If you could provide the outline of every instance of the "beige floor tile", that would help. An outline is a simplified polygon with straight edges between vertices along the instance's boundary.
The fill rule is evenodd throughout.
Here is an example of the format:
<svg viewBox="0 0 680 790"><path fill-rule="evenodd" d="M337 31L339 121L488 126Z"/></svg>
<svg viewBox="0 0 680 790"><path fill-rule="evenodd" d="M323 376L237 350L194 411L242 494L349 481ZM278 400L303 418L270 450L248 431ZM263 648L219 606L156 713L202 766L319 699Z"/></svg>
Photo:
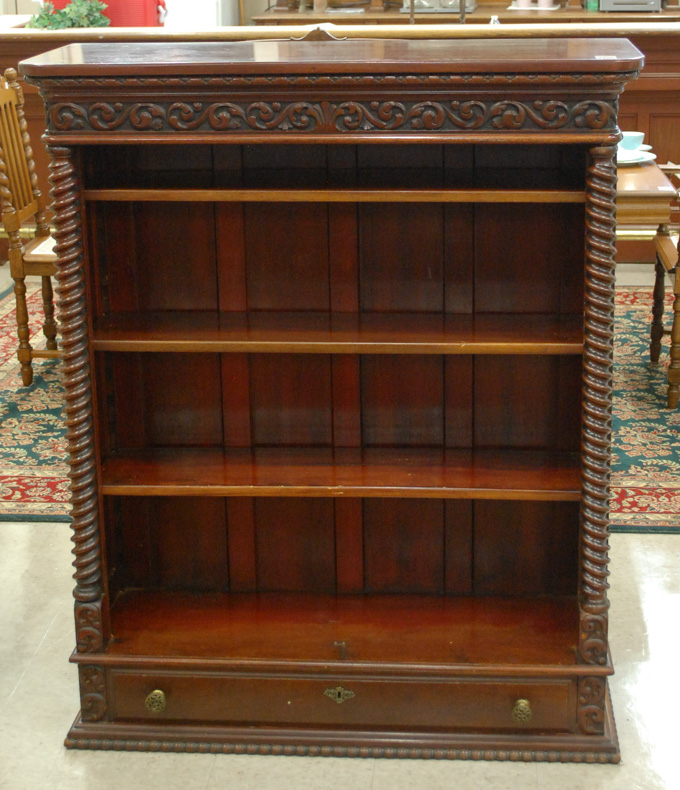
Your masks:
<svg viewBox="0 0 680 790"><path fill-rule="evenodd" d="M48 778L63 748L61 741L55 740L49 730L43 731L39 728L36 732L29 734L22 730L17 732L12 729L11 722L6 722L3 715L3 720L0 724L0 790L35 790L49 787Z"/></svg>
<svg viewBox="0 0 680 790"><path fill-rule="evenodd" d="M46 523L40 528L36 525L30 525L27 530L27 523L0 522L0 585L4 586L8 582L24 573L31 565L35 557L57 526L53 524Z"/></svg>
<svg viewBox="0 0 680 790"><path fill-rule="evenodd" d="M31 660L46 639L65 638L67 633L73 634L71 592L74 583L70 577L68 546L70 541L66 525L38 524L10 524L0 522L0 667L0 710L13 692ZM64 645L65 655L71 653L73 637ZM58 621L60 628L53 628Z"/></svg>
<svg viewBox="0 0 680 790"><path fill-rule="evenodd" d="M119 790L206 790L216 759L215 755L185 755L115 752L100 752L63 749L49 777L49 790ZM231 790L234 786L229 782L220 786ZM256 786L251 786L250 790L256 790Z"/></svg>
<svg viewBox="0 0 680 790"><path fill-rule="evenodd" d="M295 788L295 790L371 790L374 786L373 781L374 763L379 762L368 759L356 759L309 757L292 757L233 755L217 755L215 768L208 784L208 790L220 790L227 788L234 790L280 790L284 788Z"/></svg>
<svg viewBox="0 0 680 790"><path fill-rule="evenodd" d="M375 778L372 790L508 790L538 790L536 764L505 762L413 760L398 761L394 760L377 760L376 765Z"/></svg>

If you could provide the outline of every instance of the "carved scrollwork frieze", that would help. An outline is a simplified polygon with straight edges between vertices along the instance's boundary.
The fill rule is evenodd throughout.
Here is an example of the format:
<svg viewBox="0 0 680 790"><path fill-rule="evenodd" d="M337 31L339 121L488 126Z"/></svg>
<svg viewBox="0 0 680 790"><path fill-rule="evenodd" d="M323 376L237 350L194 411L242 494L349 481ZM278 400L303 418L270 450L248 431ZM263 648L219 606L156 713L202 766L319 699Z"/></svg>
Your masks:
<svg viewBox="0 0 680 790"><path fill-rule="evenodd" d="M240 102L236 101L117 102L94 101L90 104L54 103L48 109L49 132L57 134L77 131L120 132L129 131L162 133L185 132L268 132L338 134L350 132L398 132L402 133L476 131L603 131L616 129L615 103L598 99L572 101L552 99L524 101L514 99L490 100L429 100L410 102L387 100L374 101L349 99L344 101L268 101Z"/></svg>

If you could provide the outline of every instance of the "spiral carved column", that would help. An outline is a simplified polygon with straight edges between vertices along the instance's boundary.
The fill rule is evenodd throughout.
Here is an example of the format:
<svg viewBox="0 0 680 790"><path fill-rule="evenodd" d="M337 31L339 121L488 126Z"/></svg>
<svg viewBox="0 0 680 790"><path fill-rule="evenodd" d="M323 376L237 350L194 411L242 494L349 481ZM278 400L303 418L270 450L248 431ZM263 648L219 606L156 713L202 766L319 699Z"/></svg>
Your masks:
<svg viewBox="0 0 680 790"><path fill-rule="evenodd" d="M55 212L57 267L57 291L63 353L62 361L68 446L70 457L71 499L73 523L74 561L76 586L74 591L77 646L78 652L97 652L103 650L101 561L96 470L94 452L91 375L89 362L83 256L80 190L71 149L64 147L49 147L53 206Z"/></svg>
<svg viewBox="0 0 680 790"><path fill-rule="evenodd" d="M616 176L616 145L610 144L591 148L586 181L586 232L582 455L582 509L580 616L580 658L586 664L606 665L608 658L607 627L609 602L607 597L608 581L610 454L612 427L612 376L613 368L615 218ZM589 733L603 732L605 697L603 681L593 678L582 678L579 684L579 722L582 730Z"/></svg>

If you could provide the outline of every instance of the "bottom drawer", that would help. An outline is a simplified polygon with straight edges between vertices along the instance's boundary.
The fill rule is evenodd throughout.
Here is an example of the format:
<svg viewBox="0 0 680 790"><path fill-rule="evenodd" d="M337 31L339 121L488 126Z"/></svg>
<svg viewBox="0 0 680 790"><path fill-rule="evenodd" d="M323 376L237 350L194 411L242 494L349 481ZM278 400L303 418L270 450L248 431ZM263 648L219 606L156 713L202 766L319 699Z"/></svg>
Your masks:
<svg viewBox="0 0 680 790"><path fill-rule="evenodd" d="M344 727L491 730L516 729L546 731L575 731L576 683L570 679L530 680L422 680L358 679L330 676L323 677L227 675L209 673L191 674L155 672L147 674L132 671L110 670L108 679L111 720L121 721L168 721L199 722L240 725L314 725L326 727Z"/></svg>

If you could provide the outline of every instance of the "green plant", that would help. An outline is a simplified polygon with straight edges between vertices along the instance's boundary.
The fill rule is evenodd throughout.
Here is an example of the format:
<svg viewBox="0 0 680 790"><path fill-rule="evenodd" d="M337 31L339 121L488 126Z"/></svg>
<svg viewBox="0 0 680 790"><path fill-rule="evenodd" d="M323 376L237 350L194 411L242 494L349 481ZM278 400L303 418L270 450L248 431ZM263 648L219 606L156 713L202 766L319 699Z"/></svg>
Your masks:
<svg viewBox="0 0 680 790"><path fill-rule="evenodd" d="M51 2L46 2L38 14L27 23L27 27L46 29L56 29L90 27L101 27L110 25L110 20L101 12L108 6L99 0L72 0L64 9L56 10Z"/></svg>

